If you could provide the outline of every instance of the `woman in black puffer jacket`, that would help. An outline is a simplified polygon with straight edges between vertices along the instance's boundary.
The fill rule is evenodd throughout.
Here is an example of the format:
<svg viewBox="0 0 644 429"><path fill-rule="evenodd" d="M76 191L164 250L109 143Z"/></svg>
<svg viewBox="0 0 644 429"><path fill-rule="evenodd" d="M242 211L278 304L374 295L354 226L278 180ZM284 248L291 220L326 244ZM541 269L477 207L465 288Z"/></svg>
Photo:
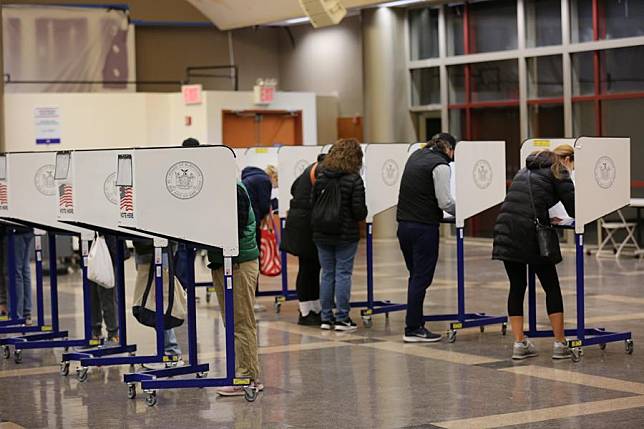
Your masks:
<svg viewBox="0 0 644 429"><path fill-rule="evenodd" d="M515 341L513 349L513 359L523 359L537 355L534 345L525 339L523 332L523 304L527 281L527 267L532 268L538 277L546 294L546 304L555 339L553 359L564 359L570 357L564 333L563 304L558 277L555 265L542 259L539 254L536 233L535 218L530 196L529 187L530 182L536 212L540 223L544 225L549 224L548 209L560 201L570 215L574 218L574 186L569 172L554 152L544 151L529 155L526 167L518 172L514 179L503 204L494 229L493 259L503 260L510 283L510 290L508 300L508 312Z"/></svg>
<svg viewBox="0 0 644 429"><path fill-rule="evenodd" d="M317 180L313 188L312 201L315 212L316 203L322 194L331 186L339 186L341 203L337 230L330 232L313 222L313 239L317 247L322 273L320 289L321 312L321 329L344 331L355 330L357 325L349 318L350 307L351 279L354 260L360 238L359 222L365 219L367 214L364 183L360 175L363 154L359 144L355 139L339 140L332 148L317 172ZM335 294L336 313L334 317L333 310L333 298Z"/></svg>

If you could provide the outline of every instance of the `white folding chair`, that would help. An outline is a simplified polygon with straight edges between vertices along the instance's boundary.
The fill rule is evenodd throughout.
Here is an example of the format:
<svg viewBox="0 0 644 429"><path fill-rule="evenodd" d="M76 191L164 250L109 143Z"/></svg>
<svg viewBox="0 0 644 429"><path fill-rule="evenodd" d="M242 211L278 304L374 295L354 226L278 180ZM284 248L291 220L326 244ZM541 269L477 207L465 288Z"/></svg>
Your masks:
<svg viewBox="0 0 644 429"><path fill-rule="evenodd" d="M644 253L635 239L635 234L637 226L637 222L627 222L621 211L622 210L618 210L619 221L612 221L608 222L600 218L600 225L602 230L605 234L605 237L597 249L597 257L610 255L619 258L624 250L632 251L632 255L638 257ZM620 243L615 236L622 229L626 235Z"/></svg>

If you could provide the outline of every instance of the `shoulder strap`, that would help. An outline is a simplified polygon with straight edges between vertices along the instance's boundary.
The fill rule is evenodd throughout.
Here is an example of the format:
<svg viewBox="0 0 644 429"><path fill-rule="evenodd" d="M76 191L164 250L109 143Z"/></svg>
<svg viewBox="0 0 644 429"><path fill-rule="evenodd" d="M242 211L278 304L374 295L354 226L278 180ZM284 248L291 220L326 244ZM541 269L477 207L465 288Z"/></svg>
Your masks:
<svg viewBox="0 0 644 429"><path fill-rule="evenodd" d="M534 200L532 191L531 178L531 172L532 171L528 170L528 189L530 197L530 200L533 212L534 218L536 223L540 223L539 219L538 218Z"/></svg>
<svg viewBox="0 0 644 429"><path fill-rule="evenodd" d="M310 178L311 185L313 186L316 184L317 180L317 175L316 175L318 163L316 162L315 162L312 167L309 174Z"/></svg>

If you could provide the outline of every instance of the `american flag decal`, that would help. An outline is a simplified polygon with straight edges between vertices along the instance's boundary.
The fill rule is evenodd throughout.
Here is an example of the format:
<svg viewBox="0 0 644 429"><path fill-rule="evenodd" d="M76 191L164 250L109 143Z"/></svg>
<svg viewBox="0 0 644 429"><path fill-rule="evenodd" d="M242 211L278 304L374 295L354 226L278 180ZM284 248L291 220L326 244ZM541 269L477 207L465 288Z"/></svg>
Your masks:
<svg viewBox="0 0 644 429"><path fill-rule="evenodd" d="M8 207L8 198L7 185L1 181L0 186L0 208L6 208L7 205Z"/></svg>
<svg viewBox="0 0 644 429"><path fill-rule="evenodd" d="M120 204L120 209L121 213L133 213L133 191L131 186L122 186L119 188Z"/></svg>
<svg viewBox="0 0 644 429"><path fill-rule="evenodd" d="M72 192L72 186L68 184L63 184L59 186L59 208L64 209L68 209L73 207Z"/></svg>

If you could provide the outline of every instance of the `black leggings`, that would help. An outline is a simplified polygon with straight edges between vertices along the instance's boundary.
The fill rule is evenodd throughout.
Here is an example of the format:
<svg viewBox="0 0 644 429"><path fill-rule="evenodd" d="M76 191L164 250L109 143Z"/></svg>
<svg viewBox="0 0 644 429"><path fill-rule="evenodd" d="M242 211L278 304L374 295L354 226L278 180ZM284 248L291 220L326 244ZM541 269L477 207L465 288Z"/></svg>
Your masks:
<svg viewBox="0 0 644 429"><path fill-rule="evenodd" d="M508 312L509 316L523 316L523 305L525 293L527 286L527 264L514 262L504 261L505 268L510 282L510 290L508 298ZM545 264L541 265L530 265L538 278L546 294L546 305L548 314L563 313L563 303L558 276L555 265Z"/></svg>
<svg viewBox="0 0 644 429"><path fill-rule="evenodd" d="M318 258L307 258L299 256L299 266L296 283L296 288L298 299L298 301L303 302L316 301L320 299L320 272L321 268Z"/></svg>

